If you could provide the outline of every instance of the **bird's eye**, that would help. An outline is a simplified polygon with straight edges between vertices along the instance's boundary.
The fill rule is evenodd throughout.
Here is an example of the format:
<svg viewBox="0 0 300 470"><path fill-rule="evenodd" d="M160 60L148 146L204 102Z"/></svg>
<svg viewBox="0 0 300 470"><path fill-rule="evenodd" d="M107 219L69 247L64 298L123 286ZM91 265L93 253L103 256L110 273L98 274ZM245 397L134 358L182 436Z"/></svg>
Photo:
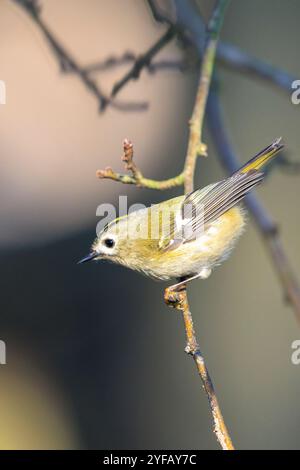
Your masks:
<svg viewBox="0 0 300 470"><path fill-rule="evenodd" d="M115 244L115 241L114 240L110 238L106 238L104 241L105 246L108 248L113 248Z"/></svg>

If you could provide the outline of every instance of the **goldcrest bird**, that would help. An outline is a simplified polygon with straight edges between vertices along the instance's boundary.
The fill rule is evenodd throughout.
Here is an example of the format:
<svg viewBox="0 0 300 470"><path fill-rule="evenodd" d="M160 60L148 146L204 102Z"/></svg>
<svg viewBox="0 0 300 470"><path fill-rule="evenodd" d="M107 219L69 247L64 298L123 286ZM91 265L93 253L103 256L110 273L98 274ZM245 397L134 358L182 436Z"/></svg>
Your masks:
<svg viewBox="0 0 300 470"><path fill-rule="evenodd" d="M94 242L90 254L81 260L80 263L92 260L109 260L142 273L154 279L163 280L177 279L178 283L171 287L177 288L193 279L199 278L204 279L210 275L213 269L228 257L245 226L245 211L241 205L241 201L253 187L262 182L265 175L261 170L283 147L281 138L276 140L229 177L186 195L179 196L147 208L141 209L114 220L104 228Z"/></svg>

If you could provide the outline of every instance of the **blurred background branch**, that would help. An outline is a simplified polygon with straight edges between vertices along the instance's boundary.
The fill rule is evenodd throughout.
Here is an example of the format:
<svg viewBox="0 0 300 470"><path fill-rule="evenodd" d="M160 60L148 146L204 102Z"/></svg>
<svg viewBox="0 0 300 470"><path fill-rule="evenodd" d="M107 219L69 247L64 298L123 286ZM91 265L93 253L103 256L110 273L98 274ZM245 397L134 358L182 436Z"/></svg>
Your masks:
<svg viewBox="0 0 300 470"><path fill-rule="evenodd" d="M236 46L227 42L219 41L217 49L217 61L222 65L236 72L264 81L287 92L291 92L291 84L296 78L287 72L275 66L255 57ZM205 40L205 34L203 26L203 21L199 11L191 1L185 1L175 0L176 8L176 25L178 34L195 46L199 54L198 61L201 61L201 57ZM157 4L156 0L148 0L149 7L155 20L161 23L173 24L171 19L161 12Z"/></svg>
<svg viewBox="0 0 300 470"><path fill-rule="evenodd" d="M170 26L160 39L147 51L142 55L136 58L132 67L123 78L116 83L115 84L112 89L111 96L115 97L126 84L131 80L136 80L139 78L141 71L145 68L149 67L150 63L157 53L161 50L175 37L176 31L175 26Z"/></svg>
<svg viewBox="0 0 300 470"><path fill-rule="evenodd" d="M275 270L281 283L285 300L290 304L293 309L297 319L300 323L300 289L283 246L280 236L278 225L269 214L255 193L251 193L245 197L246 204L261 234L269 253ZM232 146L226 130L224 119L219 97L217 91L211 91L208 104L208 121L211 133L221 162L223 166L228 173L232 173L239 168L241 164Z"/></svg>
<svg viewBox="0 0 300 470"><path fill-rule="evenodd" d="M42 18L42 10L39 4L36 0L11 0L21 6L32 19L36 25L41 31L52 50L59 64L61 72L66 73L66 72L75 74L81 81L88 91L93 94L98 103L99 109L102 113L109 105L121 111L141 111L147 109L147 103L123 103L112 99L104 93L96 82L90 77L90 71L80 66L76 60L65 48L59 40L58 40Z"/></svg>
<svg viewBox="0 0 300 470"><path fill-rule="evenodd" d="M162 190L170 189L171 188L182 185L184 181L184 174L183 172L176 176L175 177L160 181L147 178L144 177L140 169L138 168L133 159L133 144L129 141L126 138L123 143L123 152L122 161L125 162L125 169L131 172L131 175L125 174L116 173L111 167L107 167L103 170L97 170L96 175L99 179L109 179L120 182L124 184L133 184L138 187L151 189Z"/></svg>
<svg viewBox="0 0 300 470"><path fill-rule="evenodd" d="M202 59L193 55L182 60L165 60L153 62L153 58L175 37L187 48L187 56L191 45L195 46L199 54L202 54L205 41L205 31L200 13L190 1L185 2L174 0L176 5L176 22L172 21L166 14L161 11L154 0L148 0L148 6L155 20L169 25L167 31L146 51L138 56L133 52L128 51L119 57L111 56L104 60L85 66L80 66L51 31L41 17L42 9L39 0L11 0L21 6L28 13L44 35L57 59L62 73L74 73L80 78L82 82L98 101L100 110L104 111L108 105L112 106L121 111L139 111L144 110L148 107L148 103L122 103L113 99L129 81L138 79L143 69L147 70L151 73L164 70L171 70L185 72L199 66ZM292 82L297 78L282 69L257 58L251 55L232 44L220 41L217 50L217 60L225 67L237 72L266 82L286 92L290 92ZM106 95L91 77L94 73L106 71L116 67L134 63L130 69L120 80L113 85L110 96Z"/></svg>

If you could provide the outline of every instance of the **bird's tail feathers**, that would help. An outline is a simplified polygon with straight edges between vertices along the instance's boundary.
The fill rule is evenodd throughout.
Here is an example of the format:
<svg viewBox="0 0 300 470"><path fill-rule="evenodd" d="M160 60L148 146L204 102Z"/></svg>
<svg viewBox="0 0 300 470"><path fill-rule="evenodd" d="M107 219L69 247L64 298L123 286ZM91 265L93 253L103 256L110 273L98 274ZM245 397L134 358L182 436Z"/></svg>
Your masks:
<svg viewBox="0 0 300 470"><path fill-rule="evenodd" d="M271 144L261 151L240 168L236 173L243 174L247 173L254 170L259 170L269 163L269 161L285 146L281 143L282 139L281 136Z"/></svg>

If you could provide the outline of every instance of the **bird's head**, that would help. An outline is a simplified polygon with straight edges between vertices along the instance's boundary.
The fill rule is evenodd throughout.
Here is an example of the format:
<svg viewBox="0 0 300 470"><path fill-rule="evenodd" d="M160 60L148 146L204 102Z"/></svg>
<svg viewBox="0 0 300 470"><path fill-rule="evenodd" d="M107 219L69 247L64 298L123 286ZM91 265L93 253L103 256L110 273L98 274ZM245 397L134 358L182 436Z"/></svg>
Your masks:
<svg viewBox="0 0 300 470"><path fill-rule="evenodd" d="M120 249L122 245L121 238L119 231L119 225L114 221L103 229L98 235L94 242L92 246L91 252L85 257L78 262L82 263L93 260L108 259L114 262L116 257L120 256Z"/></svg>

